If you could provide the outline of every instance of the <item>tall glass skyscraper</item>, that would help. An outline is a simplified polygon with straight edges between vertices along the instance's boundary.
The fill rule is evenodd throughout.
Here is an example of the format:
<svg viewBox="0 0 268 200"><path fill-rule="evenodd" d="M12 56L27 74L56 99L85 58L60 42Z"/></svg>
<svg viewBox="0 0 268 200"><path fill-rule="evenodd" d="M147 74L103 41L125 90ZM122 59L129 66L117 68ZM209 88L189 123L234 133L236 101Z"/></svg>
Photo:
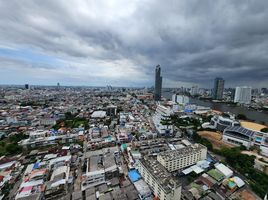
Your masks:
<svg viewBox="0 0 268 200"><path fill-rule="evenodd" d="M218 78L215 78L214 82L213 95L213 99L218 100L219 100L223 99L224 83L224 79L222 78L216 77Z"/></svg>
<svg viewBox="0 0 268 200"><path fill-rule="evenodd" d="M154 96L154 100L156 101L160 101L161 99L162 82L161 71L160 65L157 65L155 71L155 81Z"/></svg>

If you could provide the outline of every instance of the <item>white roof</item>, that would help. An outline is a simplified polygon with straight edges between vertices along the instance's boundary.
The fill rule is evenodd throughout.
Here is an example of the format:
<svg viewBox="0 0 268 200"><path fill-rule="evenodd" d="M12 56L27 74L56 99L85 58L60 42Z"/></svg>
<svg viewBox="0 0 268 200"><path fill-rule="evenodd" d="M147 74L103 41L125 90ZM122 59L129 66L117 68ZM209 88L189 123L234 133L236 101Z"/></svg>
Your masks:
<svg viewBox="0 0 268 200"><path fill-rule="evenodd" d="M185 175L189 174L194 170L190 167L186 169L181 172L185 174Z"/></svg>
<svg viewBox="0 0 268 200"><path fill-rule="evenodd" d="M32 181L24 182L20 185L20 189L21 188L29 186L32 186L41 185L45 182L41 179L40 180Z"/></svg>
<svg viewBox="0 0 268 200"><path fill-rule="evenodd" d="M202 168L196 165L194 165L190 167L185 169L185 170L182 171L182 173L184 173L186 175L194 171L196 174L199 174L204 171Z"/></svg>
<svg viewBox="0 0 268 200"><path fill-rule="evenodd" d="M45 154L44 160L49 160L53 158L56 158L57 156L57 154L47 154L46 156Z"/></svg>
<svg viewBox="0 0 268 200"><path fill-rule="evenodd" d="M61 179L61 180L55 182L51 184L51 187L57 187L58 186L66 183L66 180L65 179Z"/></svg>
<svg viewBox="0 0 268 200"><path fill-rule="evenodd" d="M0 170L2 170L10 167L15 163L17 162L15 161L10 161L12 162L5 163L0 165Z"/></svg>
<svg viewBox="0 0 268 200"><path fill-rule="evenodd" d="M210 162L206 160L202 160L197 162L197 166L201 167L201 168L205 169L209 167Z"/></svg>
<svg viewBox="0 0 268 200"><path fill-rule="evenodd" d="M229 177L233 175L233 171L229 168L223 164L222 163L218 164L220 163L216 164L215 163L215 168L219 170L222 174L224 174L225 177Z"/></svg>
<svg viewBox="0 0 268 200"><path fill-rule="evenodd" d="M60 157L50 160L50 165L49 163L50 166L54 164L55 163L61 162L68 161L71 159L71 156L64 156Z"/></svg>
<svg viewBox="0 0 268 200"><path fill-rule="evenodd" d="M104 118L106 116L106 112L104 111L94 111L91 116L93 118Z"/></svg>
<svg viewBox="0 0 268 200"><path fill-rule="evenodd" d="M187 146L190 146L191 144L189 141L184 139L183 141L182 139L182 143Z"/></svg>
<svg viewBox="0 0 268 200"><path fill-rule="evenodd" d="M63 173L67 174L68 168L67 166L61 166L57 168L56 168L53 172L51 176L51 180L54 180L54 177L60 175L62 173Z"/></svg>
<svg viewBox="0 0 268 200"><path fill-rule="evenodd" d="M245 182L240 178L236 176L234 176L233 179L235 183L236 183L239 188L245 185Z"/></svg>
<svg viewBox="0 0 268 200"><path fill-rule="evenodd" d="M197 174L199 174L204 171L203 169L196 165L195 165L191 167L193 171Z"/></svg>

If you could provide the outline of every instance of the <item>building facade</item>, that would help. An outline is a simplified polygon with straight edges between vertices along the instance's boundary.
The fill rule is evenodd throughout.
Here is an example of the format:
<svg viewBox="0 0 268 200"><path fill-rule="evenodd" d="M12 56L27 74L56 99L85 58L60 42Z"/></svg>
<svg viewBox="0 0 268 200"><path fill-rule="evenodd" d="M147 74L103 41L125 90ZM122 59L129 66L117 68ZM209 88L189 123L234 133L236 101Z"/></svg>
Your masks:
<svg viewBox="0 0 268 200"><path fill-rule="evenodd" d="M240 126L240 125L239 121L236 120L231 118L220 116L214 115L216 116L212 117L210 124L210 127L207 128L217 129L215 130L223 132L225 128L229 127L230 126Z"/></svg>
<svg viewBox="0 0 268 200"><path fill-rule="evenodd" d="M214 82L213 95L213 99L218 100L219 100L223 99L224 83L224 79L222 78L216 77L218 78L215 78Z"/></svg>
<svg viewBox="0 0 268 200"><path fill-rule="evenodd" d="M181 105L185 105L189 103L189 97L184 95L181 95L173 94L172 99L173 102Z"/></svg>
<svg viewBox="0 0 268 200"><path fill-rule="evenodd" d="M154 100L156 101L160 101L161 99L162 82L161 71L160 65L157 65L155 71L155 81L154 96Z"/></svg>
<svg viewBox="0 0 268 200"><path fill-rule="evenodd" d="M150 158L146 158L138 161L138 163L137 167L140 173L144 179L146 183L150 186L153 191L154 195L160 200L180 200L181 198L181 185L157 160Z"/></svg>
<svg viewBox="0 0 268 200"><path fill-rule="evenodd" d="M199 161L206 159L207 155L207 148L204 146L200 144L196 144L189 146L179 149L162 152L157 155L157 159L169 172L173 172L184 168L193 165Z"/></svg>
<svg viewBox="0 0 268 200"><path fill-rule="evenodd" d="M234 100L235 103L246 104L250 104L251 102L252 92L252 88L250 87L245 86L243 87L236 87L235 95Z"/></svg>
<svg viewBox="0 0 268 200"><path fill-rule="evenodd" d="M158 105L156 109L155 113L153 117L153 121L158 133L161 135L166 136L172 135L174 130L173 131L173 126L171 123L170 125L168 124L166 125L162 123L163 121L169 118L172 112L172 111L169 107L161 106L163 105Z"/></svg>
<svg viewBox="0 0 268 200"><path fill-rule="evenodd" d="M239 146L242 145L248 148L249 148L252 146L256 146L260 148L262 156L263 155L268 156L268 133L261 132L259 131L255 131L239 126L235 126L231 127L228 127L224 130L223 135L223 141L224 141L231 144Z"/></svg>

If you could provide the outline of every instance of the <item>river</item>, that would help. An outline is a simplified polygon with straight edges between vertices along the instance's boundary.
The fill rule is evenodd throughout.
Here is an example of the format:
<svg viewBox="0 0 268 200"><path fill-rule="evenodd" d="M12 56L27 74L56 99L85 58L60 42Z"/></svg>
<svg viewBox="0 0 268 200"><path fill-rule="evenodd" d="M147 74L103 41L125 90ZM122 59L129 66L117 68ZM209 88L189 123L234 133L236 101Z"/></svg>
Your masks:
<svg viewBox="0 0 268 200"><path fill-rule="evenodd" d="M268 112L266 111L261 112L251 109L247 109L249 108L234 105L230 105L221 103L216 103L208 101L201 100L193 98L190 98L190 103L196 104L197 105L209 107L215 110L218 110L224 112L229 112L237 115L238 114L243 114L249 119L259 123L265 123L267 126L268 124ZM171 99L172 93L168 92L163 92L162 95L166 98Z"/></svg>

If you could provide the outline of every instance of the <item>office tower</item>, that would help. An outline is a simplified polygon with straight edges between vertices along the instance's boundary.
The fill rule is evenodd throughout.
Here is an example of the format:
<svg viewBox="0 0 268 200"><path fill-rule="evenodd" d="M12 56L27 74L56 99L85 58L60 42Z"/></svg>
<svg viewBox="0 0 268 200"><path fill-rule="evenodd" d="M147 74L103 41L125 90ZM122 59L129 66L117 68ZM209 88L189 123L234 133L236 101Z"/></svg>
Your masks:
<svg viewBox="0 0 268 200"><path fill-rule="evenodd" d="M157 65L155 71L155 80L154 97L155 101L160 101L161 99L162 82L161 71L160 65Z"/></svg>
<svg viewBox="0 0 268 200"><path fill-rule="evenodd" d="M266 88L261 88L261 93L268 94L268 89Z"/></svg>
<svg viewBox="0 0 268 200"><path fill-rule="evenodd" d="M236 89L232 88L230 90L230 97L233 102L235 95L235 90Z"/></svg>
<svg viewBox="0 0 268 200"><path fill-rule="evenodd" d="M224 83L224 79L222 78L216 77L218 78L215 78L214 82L213 95L213 99L218 100L219 100L223 99Z"/></svg>
<svg viewBox="0 0 268 200"><path fill-rule="evenodd" d="M190 93L193 97L194 96L198 94L198 86L192 86L191 91L190 89Z"/></svg>
<svg viewBox="0 0 268 200"><path fill-rule="evenodd" d="M236 87L234 102L242 104L249 104L251 103L251 99L252 93L251 95L252 90L251 87L244 86L242 87Z"/></svg>
<svg viewBox="0 0 268 200"><path fill-rule="evenodd" d="M29 89L29 84L25 84L25 89Z"/></svg>

